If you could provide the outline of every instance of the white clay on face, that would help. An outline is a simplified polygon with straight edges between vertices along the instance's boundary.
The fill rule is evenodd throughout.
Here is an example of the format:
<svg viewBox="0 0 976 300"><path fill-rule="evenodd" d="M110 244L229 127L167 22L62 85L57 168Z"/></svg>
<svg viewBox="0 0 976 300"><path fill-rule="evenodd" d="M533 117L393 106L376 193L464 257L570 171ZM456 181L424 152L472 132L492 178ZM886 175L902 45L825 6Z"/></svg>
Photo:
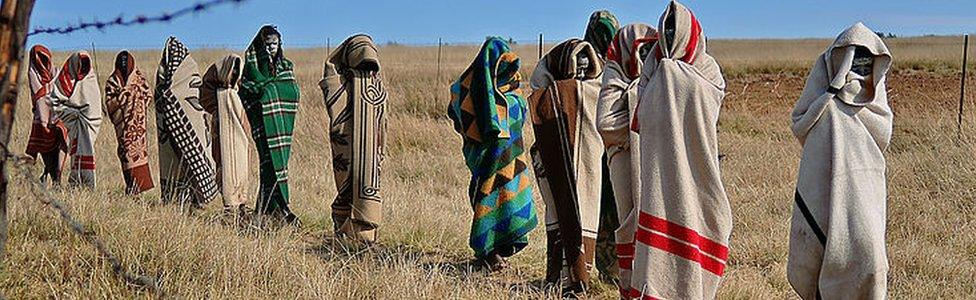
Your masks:
<svg viewBox="0 0 976 300"><path fill-rule="evenodd" d="M276 56L280 46L280 37L275 34L270 34L265 36L264 41L266 49L271 56Z"/></svg>

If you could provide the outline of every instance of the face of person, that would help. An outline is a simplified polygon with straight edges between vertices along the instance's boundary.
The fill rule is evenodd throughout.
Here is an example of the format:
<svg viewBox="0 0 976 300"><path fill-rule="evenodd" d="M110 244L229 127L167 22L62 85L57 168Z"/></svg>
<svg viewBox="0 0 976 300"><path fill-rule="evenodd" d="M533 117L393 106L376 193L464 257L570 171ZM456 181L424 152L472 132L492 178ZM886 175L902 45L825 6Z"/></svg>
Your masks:
<svg viewBox="0 0 976 300"><path fill-rule="evenodd" d="M855 55L853 60L852 65L851 71L857 74L865 77L869 76L873 73L874 61L874 56L866 47L858 46L855 51Z"/></svg>
<svg viewBox="0 0 976 300"><path fill-rule="evenodd" d="M122 53L119 57L120 62L119 63L120 68L124 70L127 70L128 68L128 57L127 53Z"/></svg>
<svg viewBox="0 0 976 300"><path fill-rule="evenodd" d="M642 44L641 44L638 50L639 60L642 61L646 60L648 56L653 48L653 43L644 43Z"/></svg>
<svg viewBox="0 0 976 300"><path fill-rule="evenodd" d="M577 61L576 76L577 79L582 79L586 74L586 72L590 65L590 60L588 56L581 52L577 57Z"/></svg>
<svg viewBox="0 0 976 300"><path fill-rule="evenodd" d="M668 16L665 22L665 26L664 31L666 41L666 45L669 49L674 40L676 29L674 13L675 13L672 6L672 11Z"/></svg>
<svg viewBox="0 0 976 300"><path fill-rule="evenodd" d="M280 46L280 37L276 34L267 34L264 38L264 42L267 51L272 57L277 56Z"/></svg>

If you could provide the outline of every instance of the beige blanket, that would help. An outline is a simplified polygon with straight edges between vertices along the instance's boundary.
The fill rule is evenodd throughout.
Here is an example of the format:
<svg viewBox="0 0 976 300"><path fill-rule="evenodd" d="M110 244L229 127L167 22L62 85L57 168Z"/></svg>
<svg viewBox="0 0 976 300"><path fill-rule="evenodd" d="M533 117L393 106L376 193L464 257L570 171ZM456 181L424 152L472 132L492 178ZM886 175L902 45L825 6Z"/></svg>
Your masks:
<svg viewBox="0 0 976 300"><path fill-rule="evenodd" d="M549 244L549 265L547 269L547 280L551 282L561 281L564 287L586 286L594 262L595 246L599 223L599 215L602 180L602 168L603 142L596 128L596 104L602 80L603 60L590 44L578 39L571 39L556 46L540 61L531 78L530 85L534 91L529 98L531 115L537 143L531 148L537 178L546 206L546 222ZM590 62L585 70L578 70L580 61L584 58Z"/></svg>
<svg viewBox="0 0 976 300"><path fill-rule="evenodd" d="M661 36L653 55L646 60L642 73L638 113L640 140L641 199L636 240L634 267L630 293L635 297L665 299L713 299L718 290L728 257L728 245L732 228L731 209L720 177L717 126L720 108L724 95L725 83L717 63L706 53L705 38L700 25L690 10L677 2L672 2L660 20ZM665 33L670 29L674 30L673 40Z"/></svg>
<svg viewBox="0 0 976 300"><path fill-rule="evenodd" d="M244 63L242 58L235 54L229 54L209 67L203 77L203 83L200 89L200 102L208 113L214 116L214 125L211 130L213 137L212 154L216 168L216 177L222 194L224 208L228 210L233 209L238 209L247 202L248 196L250 168L249 153L251 136L250 127L243 104L238 94L239 85Z"/></svg>
<svg viewBox="0 0 976 300"><path fill-rule="evenodd" d="M93 62L89 54L84 50L70 55L57 78L56 87L52 93L52 100L55 104L54 109L58 116L68 128L71 160L69 178L69 185L83 186L91 188L96 187L95 160L95 141L99 132L102 119L102 108L101 93L96 75L93 69Z"/></svg>
<svg viewBox="0 0 976 300"><path fill-rule="evenodd" d="M604 71L602 87L597 104L597 126L607 150L609 169L620 227L615 231L616 251L618 262L620 282L624 282L623 286L629 286L634 255L634 240L640 203L640 159L639 152L640 142L639 135L630 130L630 124L636 112L636 106L639 101L637 93L638 76L644 60L639 54L639 49L646 45L653 45L657 39L657 32L653 27L640 23L623 26L613 40L608 51L608 65Z"/></svg>
<svg viewBox="0 0 976 300"><path fill-rule="evenodd" d="M893 58L881 39L863 24L858 23L843 32L819 58L810 73L805 88L792 113L793 132L803 146L792 220L787 279L803 299L885 299L888 266L885 243L886 201L886 165L883 153L891 139L893 113L887 101L885 79ZM851 71L856 46L865 47L874 56L872 75L865 78Z"/></svg>
<svg viewBox="0 0 976 300"><path fill-rule="evenodd" d="M381 165L384 155L386 123L385 118L388 95L382 82L378 52L371 38L366 35L355 35L343 42L334 52L325 65L324 77L320 82L330 120L329 132L333 155L333 164L338 193L332 205L334 228L337 234L368 242L376 241L377 235L376 230L382 222Z"/></svg>

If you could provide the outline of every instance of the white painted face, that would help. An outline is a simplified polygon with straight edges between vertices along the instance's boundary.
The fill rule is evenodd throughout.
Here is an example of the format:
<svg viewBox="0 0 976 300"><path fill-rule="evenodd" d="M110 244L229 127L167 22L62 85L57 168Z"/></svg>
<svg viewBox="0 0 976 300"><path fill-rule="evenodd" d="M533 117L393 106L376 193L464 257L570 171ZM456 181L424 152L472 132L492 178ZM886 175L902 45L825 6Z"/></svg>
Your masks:
<svg viewBox="0 0 976 300"><path fill-rule="evenodd" d="M273 57L277 56L280 46L280 37L276 34L269 34L264 37L264 41L266 48L267 52Z"/></svg>

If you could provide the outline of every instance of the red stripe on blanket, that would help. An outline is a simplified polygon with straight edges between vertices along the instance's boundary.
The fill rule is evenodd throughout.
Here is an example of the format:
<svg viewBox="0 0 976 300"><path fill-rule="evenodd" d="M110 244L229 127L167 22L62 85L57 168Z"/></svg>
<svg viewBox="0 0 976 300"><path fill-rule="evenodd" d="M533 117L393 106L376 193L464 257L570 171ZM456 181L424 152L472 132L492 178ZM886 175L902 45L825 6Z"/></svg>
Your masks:
<svg viewBox="0 0 976 300"><path fill-rule="evenodd" d="M691 27L690 30L691 35L689 39L689 42L685 50L686 55L681 59L687 63L693 64L697 56L697 44L700 38L702 30L700 24L697 20L693 13L689 11Z"/></svg>
<svg viewBox="0 0 976 300"><path fill-rule="evenodd" d="M642 229L638 229L636 236L637 241L647 245L697 263L705 270L710 272L721 277L724 272L725 264L713 258L703 254L699 249L657 233Z"/></svg>
<svg viewBox="0 0 976 300"><path fill-rule="evenodd" d="M635 252L635 248L634 243L628 243L626 244L617 244L616 247L616 254L619 256L633 256Z"/></svg>
<svg viewBox="0 0 976 300"><path fill-rule="evenodd" d="M87 156L77 155L73 159L72 169L79 170L95 170L96 166L94 156Z"/></svg>
<svg viewBox="0 0 976 300"><path fill-rule="evenodd" d="M695 245L703 252L716 257L722 260L728 260L728 247L700 235L694 230L658 217L642 212L639 217L639 225L645 228L659 232L676 239Z"/></svg>

